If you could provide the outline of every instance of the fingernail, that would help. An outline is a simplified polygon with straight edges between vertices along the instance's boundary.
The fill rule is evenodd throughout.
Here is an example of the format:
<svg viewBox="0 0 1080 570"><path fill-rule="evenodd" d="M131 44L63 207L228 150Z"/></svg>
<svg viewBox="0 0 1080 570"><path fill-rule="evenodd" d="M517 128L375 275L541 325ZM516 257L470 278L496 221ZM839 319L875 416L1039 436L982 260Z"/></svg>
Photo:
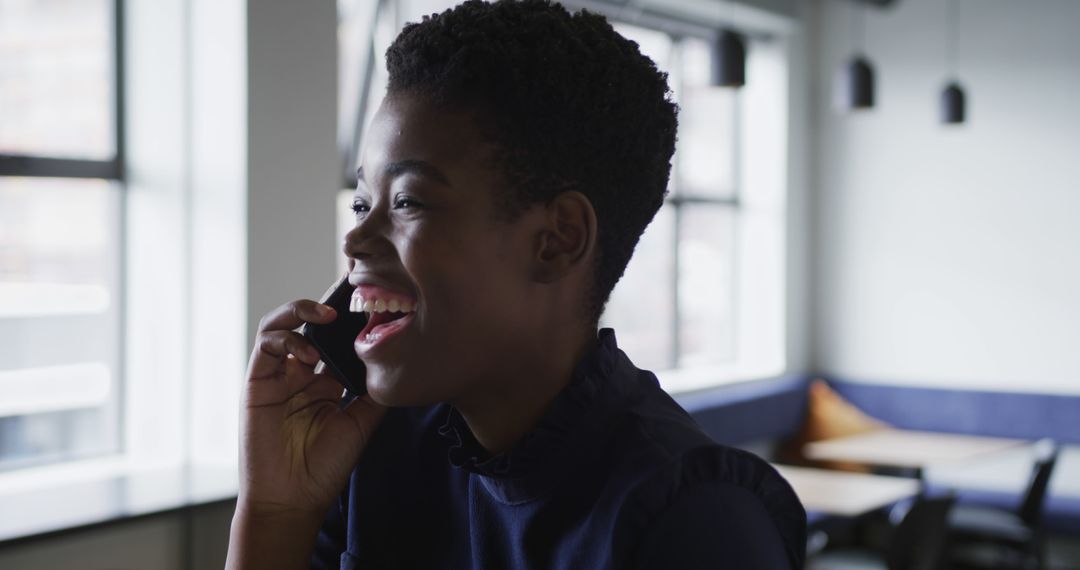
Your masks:
<svg viewBox="0 0 1080 570"><path fill-rule="evenodd" d="M330 316L335 311L332 307L322 304L318 304L316 309L320 316Z"/></svg>

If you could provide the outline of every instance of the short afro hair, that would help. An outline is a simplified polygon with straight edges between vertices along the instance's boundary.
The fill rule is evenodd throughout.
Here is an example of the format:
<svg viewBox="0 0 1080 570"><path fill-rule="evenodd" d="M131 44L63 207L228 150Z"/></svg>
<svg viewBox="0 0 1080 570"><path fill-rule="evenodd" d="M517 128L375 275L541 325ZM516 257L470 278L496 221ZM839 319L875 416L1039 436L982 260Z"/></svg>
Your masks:
<svg viewBox="0 0 1080 570"><path fill-rule="evenodd" d="M474 112L495 142L495 166L501 170L509 186L507 195L496 197L500 214L511 221L528 206L549 201L563 191L578 190L591 201L598 220L597 251L593 288L587 295L587 319L595 326L614 287L623 274L639 238L664 201L676 139L677 110L664 74L633 42L618 34L603 17L584 10L574 13L548 0L469 0L442 13L424 17L420 23L407 24L387 51L388 93L416 94L440 106Z"/></svg>

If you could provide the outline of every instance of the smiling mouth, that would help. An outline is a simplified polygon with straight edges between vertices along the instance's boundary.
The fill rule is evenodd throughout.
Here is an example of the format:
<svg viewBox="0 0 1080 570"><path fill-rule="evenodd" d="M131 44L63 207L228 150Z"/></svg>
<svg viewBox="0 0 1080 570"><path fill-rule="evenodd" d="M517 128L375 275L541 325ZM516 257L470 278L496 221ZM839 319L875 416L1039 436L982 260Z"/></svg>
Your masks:
<svg viewBox="0 0 1080 570"><path fill-rule="evenodd" d="M365 350L405 328L413 319L418 303L410 297L398 293L367 285L360 285L355 292L350 303L350 312L365 312L368 317L366 325L359 333L355 340L357 351Z"/></svg>
<svg viewBox="0 0 1080 570"><path fill-rule="evenodd" d="M372 313L369 317L366 326L359 333L356 340L366 344L372 344L381 339L382 337L401 329L411 321L413 313L404 313L400 312L392 313L388 311L380 313Z"/></svg>

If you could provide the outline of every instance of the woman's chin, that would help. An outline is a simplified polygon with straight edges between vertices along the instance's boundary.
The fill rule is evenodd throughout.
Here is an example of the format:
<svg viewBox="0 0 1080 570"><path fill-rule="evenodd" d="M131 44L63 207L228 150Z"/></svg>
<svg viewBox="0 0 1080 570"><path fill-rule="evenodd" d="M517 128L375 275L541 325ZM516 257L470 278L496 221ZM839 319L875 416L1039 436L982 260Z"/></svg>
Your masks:
<svg viewBox="0 0 1080 570"><path fill-rule="evenodd" d="M429 405L440 401L431 395L429 390L424 390L424 387L402 375L399 371L391 371L375 369L369 366L366 381L367 390L373 400L384 406L393 407L404 407Z"/></svg>

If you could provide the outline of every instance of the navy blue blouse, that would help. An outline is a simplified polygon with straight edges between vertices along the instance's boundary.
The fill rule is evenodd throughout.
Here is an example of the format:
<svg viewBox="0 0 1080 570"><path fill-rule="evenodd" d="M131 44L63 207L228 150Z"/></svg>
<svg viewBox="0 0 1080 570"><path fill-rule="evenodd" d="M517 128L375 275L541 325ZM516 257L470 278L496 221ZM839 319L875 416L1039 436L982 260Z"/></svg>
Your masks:
<svg viewBox="0 0 1080 570"><path fill-rule="evenodd" d="M376 570L389 568L446 569L802 568L805 550L806 516L802 506L786 481L766 462L749 453L715 444L679 405L660 389L654 374L636 368L616 344L614 332L604 328L593 351L576 366L572 382L554 400L537 426L506 453L493 456L478 444L461 415L449 405L390 409L353 473L348 488L327 515L312 558L312 567Z"/></svg>

